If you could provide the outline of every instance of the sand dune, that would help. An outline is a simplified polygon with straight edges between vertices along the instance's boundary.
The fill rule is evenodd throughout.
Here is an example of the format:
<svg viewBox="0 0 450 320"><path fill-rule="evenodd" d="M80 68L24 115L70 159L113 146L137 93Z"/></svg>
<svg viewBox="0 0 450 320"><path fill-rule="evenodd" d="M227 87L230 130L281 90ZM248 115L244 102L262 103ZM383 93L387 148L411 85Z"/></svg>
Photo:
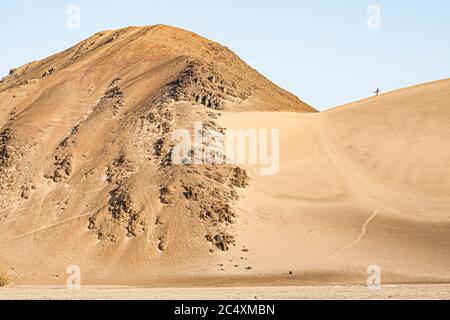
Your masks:
<svg viewBox="0 0 450 320"><path fill-rule="evenodd" d="M449 151L445 148L450 138L449 95L450 79L404 89L320 113L257 73L227 48L189 32L165 26L103 31L63 52L14 70L0 82L0 265L9 271L13 285L65 285L68 265L81 266L83 285L169 286L237 286L323 284L331 283L366 284L368 265L379 265L385 282L448 282L450 274ZM174 165L169 158L174 144L170 135L177 129L192 129L194 121L203 121L207 129L242 128L280 128L280 172L272 176L262 176L257 165Z"/></svg>
<svg viewBox="0 0 450 320"><path fill-rule="evenodd" d="M222 119L225 127L262 128L281 128L281 162L279 175L264 177L259 175L258 167L249 167L251 183L240 203L239 244L245 244L253 253L247 263L262 272L285 273L292 270L306 281L365 281L367 266L379 265L387 282L447 282L450 275L449 261L450 225L448 189L450 152L441 146L446 145L450 136L448 108L450 104L450 80L443 80L386 94L317 114L275 113L225 113Z"/></svg>

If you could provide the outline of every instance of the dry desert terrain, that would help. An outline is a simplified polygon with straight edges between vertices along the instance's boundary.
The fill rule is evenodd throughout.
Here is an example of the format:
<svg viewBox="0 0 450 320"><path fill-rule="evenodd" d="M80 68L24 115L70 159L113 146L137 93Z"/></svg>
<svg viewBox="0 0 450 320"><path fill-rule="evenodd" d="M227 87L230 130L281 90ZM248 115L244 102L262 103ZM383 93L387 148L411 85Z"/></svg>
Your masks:
<svg viewBox="0 0 450 320"><path fill-rule="evenodd" d="M0 291L0 298L187 298L274 298L278 299L329 298L365 299L378 298L449 298L450 258L450 80L446 79L403 89L342 106L320 113L293 95L275 85L244 62L226 47L185 30L160 25L101 32L63 52L12 70L0 83L0 267L10 275L10 287ZM279 130L279 169L274 175L261 175L262 164L176 164L170 156L175 146L171 134L180 129L193 130L194 123L201 121L205 130L224 131L228 129ZM83 289L80 294L57 289L66 284L68 266L80 266ZM368 266L379 266L383 284L395 284L378 292L365 289ZM180 291L176 287L192 288Z"/></svg>

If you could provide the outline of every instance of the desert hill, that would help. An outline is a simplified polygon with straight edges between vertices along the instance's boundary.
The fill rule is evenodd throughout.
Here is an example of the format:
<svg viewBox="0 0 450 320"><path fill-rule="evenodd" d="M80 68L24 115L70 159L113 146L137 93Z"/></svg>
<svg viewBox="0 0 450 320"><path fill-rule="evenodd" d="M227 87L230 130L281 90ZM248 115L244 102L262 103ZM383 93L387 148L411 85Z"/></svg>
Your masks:
<svg viewBox="0 0 450 320"><path fill-rule="evenodd" d="M216 251L226 251L234 242L235 206L239 196L237 191L248 183L245 171L236 166L176 166L171 163L171 133L178 128L192 130L194 121L202 121L206 128L221 130L216 121L221 111L283 111L316 112L311 107L272 83L246 64L227 48L187 31L162 25L150 27L132 27L116 31L101 32L65 51L13 70L0 82L0 263L14 269L13 279L40 279L34 270L47 275L41 281L58 281L50 275L63 273L68 265L80 265L83 271L92 275L92 281L147 279L160 273L171 274L170 267L180 268L185 264L197 263L201 257L213 258Z"/></svg>
<svg viewBox="0 0 450 320"><path fill-rule="evenodd" d="M450 277L448 169L450 155L446 148L450 134L448 110L450 80L445 80L404 89L320 113L260 75L225 47L187 31L160 25L101 32L63 52L13 70L0 83L0 266L8 270L14 284L65 284L67 266L81 266L83 284L175 286L240 284L365 283L367 266L379 265L387 282L446 282ZM171 135L177 129L193 129L194 121L202 121L206 129L243 128L280 128L280 172L273 176L261 176L254 165L174 165L169 157L173 146Z"/></svg>

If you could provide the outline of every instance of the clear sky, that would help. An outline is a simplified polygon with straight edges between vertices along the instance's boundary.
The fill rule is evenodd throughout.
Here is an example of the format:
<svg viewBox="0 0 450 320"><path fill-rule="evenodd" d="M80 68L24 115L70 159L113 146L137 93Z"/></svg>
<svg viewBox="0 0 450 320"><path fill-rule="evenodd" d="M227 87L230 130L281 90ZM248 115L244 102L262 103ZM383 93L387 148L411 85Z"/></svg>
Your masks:
<svg viewBox="0 0 450 320"><path fill-rule="evenodd" d="M2 0L0 6L0 76L7 74L10 69L63 50L99 31L137 25L167 24L188 29L225 45L233 50L253 67L279 85L297 95L304 101L321 110L370 96L377 87L387 91L411 85L450 77L450 0L312 0L308 1L294 0L229 0L225 1L211 0L69 0ZM71 5L76 5L80 10L79 21L77 11L66 12Z"/></svg>

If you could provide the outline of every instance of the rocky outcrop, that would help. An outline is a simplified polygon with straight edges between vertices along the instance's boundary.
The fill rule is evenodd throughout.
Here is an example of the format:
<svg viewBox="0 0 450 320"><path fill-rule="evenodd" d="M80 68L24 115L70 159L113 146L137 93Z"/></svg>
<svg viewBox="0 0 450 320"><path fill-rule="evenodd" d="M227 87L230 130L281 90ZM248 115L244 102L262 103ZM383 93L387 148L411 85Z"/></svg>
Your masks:
<svg viewBox="0 0 450 320"><path fill-rule="evenodd" d="M31 152L32 145L23 142L19 134L11 128L5 128L0 134L0 209L10 207L18 206L31 197L31 195L36 188L33 175L30 169L30 161L29 156ZM3 215L2 209L0 212L0 220Z"/></svg>
<svg viewBox="0 0 450 320"><path fill-rule="evenodd" d="M53 67L47 70L42 74L42 78L49 76L53 74L57 71L57 67Z"/></svg>
<svg viewBox="0 0 450 320"><path fill-rule="evenodd" d="M73 172L74 160L74 154L73 150L76 148L77 140L76 135L78 130L78 126L73 128L69 136L64 139L58 146L55 153L54 158L54 168L52 173L45 175L46 178L53 180L56 184L70 178Z"/></svg>
<svg viewBox="0 0 450 320"><path fill-rule="evenodd" d="M113 116L117 116L118 113L120 109L124 104L124 95L122 90L119 85L119 83L121 79L119 78L115 78L107 89L104 95L101 99L101 103L108 103L111 105L111 109Z"/></svg>
<svg viewBox="0 0 450 320"><path fill-rule="evenodd" d="M234 81L226 80L220 77L213 62L208 63L199 59L193 60L185 57L181 57L185 62L185 67L180 73L177 78L168 85L172 98L178 101L191 101L205 106L214 110L220 110L224 109L226 101L231 102L236 101L236 99L240 99L244 100L253 94L250 89L239 88Z"/></svg>
<svg viewBox="0 0 450 320"><path fill-rule="evenodd" d="M9 144L9 142L11 138L12 132L10 128L6 128L3 132L0 133L0 166L10 166L11 164L10 158L11 156L12 148Z"/></svg>

